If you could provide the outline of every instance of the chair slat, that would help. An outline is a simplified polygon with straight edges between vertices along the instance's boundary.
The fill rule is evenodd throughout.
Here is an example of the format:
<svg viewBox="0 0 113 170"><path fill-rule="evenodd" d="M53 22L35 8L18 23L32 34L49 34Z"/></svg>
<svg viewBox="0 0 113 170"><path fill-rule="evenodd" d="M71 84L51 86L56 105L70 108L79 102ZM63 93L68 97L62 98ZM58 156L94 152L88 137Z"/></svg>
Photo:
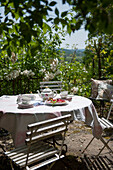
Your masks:
<svg viewBox="0 0 113 170"><path fill-rule="evenodd" d="M110 128L110 125L106 123L103 119L100 119L100 121L102 125L103 126L105 127L103 128Z"/></svg>
<svg viewBox="0 0 113 170"><path fill-rule="evenodd" d="M37 127L41 125L41 126L44 125L48 124L55 123L67 120L70 120L71 118L71 114L67 114L69 115L66 115L59 117L51 119L50 119L43 121L31 124L28 125L28 130L30 130L32 128Z"/></svg>
<svg viewBox="0 0 113 170"><path fill-rule="evenodd" d="M48 151L50 152L42 153L44 154L38 157L37 158L35 154L32 158L30 157L29 156L28 165L29 165L32 163L30 162L35 163L37 161L39 161L46 158L56 154L57 153L59 152L56 150L52 150L54 151ZM26 159L25 158L24 162L20 162L20 164L18 161L18 163L20 166L21 167L25 166Z"/></svg>
<svg viewBox="0 0 113 170"><path fill-rule="evenodd" d="M43 81L45 82L40 82L40 84L62 84L62 81Z"/></svg>
<svg viewBox="0 0 113 170"><path fill-rule="evenodd" d="M39 163L39 164L34 166L29 169L31 170L36 170L37 168L41 168L41 167L49 164L58 160L59 158L59 157L56 156L58 155L55 156L48 160L43 161L45 162ZM61 155L60 158L61 158L65 157L63 156L65 155Z"/></svg>
<svg viewBox="0 0 113 170"><path fill-rule="evenodd" d="M57 151L52 147L48 148L43 148L43 151L40 152L36 151L36 153L34 149L34 153L33 151L29 156L28 160L29 164L32 159L37 159L37 161L41 158L43 157L44 158L43 156L45 156L43 155L49 152L53 153L54 152L52 151ZM16 162L16 159L14 159L15 162L20 165L23 165L24 162L26 162L26 157L22 157L24 158L18 158ZM45 151L45 149L46 149L46 150ZM56 153L57 152L55 152L55 153ZM26 156L27 156L27 155L26 154Z"/></svg>
<svg viewBox="0 0 113 170"><path fill-rule="evenodd" d="M22 150L24 149L21 149L17 152L14 151L13 153L9 154L7 154L7 156L14 160L17 158L19 157L17 156L21 156L21 157L27 154L27 148L28 150L27 146L26 149ZM41 142L38 146L37 144L32 145L31 150L30 148L30 153L31 153L35 150L36 151L37 149L40 153L42 149L40 148L43 147L46 148L44 149L48 148L48 144L44 143ZM40 146L41 146L41 147L40 147Z"/></svg>
<svg viewBox="0 0 113 170"><path fill-rule="evenodd" d="M101 119L105 122L107 123L105 124L107 124L111 127L113 127L113 124L108 120L104 118Z"/></svg>
<svg viewBox="0 0 113 170"><path fill-rule="evenodd" d="M66 129L65 127L63 128L61 128L50 132L44 133L43 134L38 136L32 137L32 141L29 139L31 138L28 138L25 140L27 145L28 144L31 142L34 143L34 142L38 141L37 142L41 140L43 140L49 138L53 136L55 136L67 130Z"/></svg>
<svg viewBox="0 0 113 170"><path fill-rule="evenodd" d="M49 88L55 88L60 86L56 84L57 85L48 85ZM42 88L43 88L47 87L44 85L39 86Z"/></svg>
<svg viewBox="0 0 113 170"><path fill-rule="evenodd" d="M34 157L33 155L35 155L35 156L40 156L40 155L43 155L45 153L45 151L47 152L47 149L48 149L48 151L52 151L53 149L52 147L43 147L43 149L45 149L45 151L42 151L41 147L40 150L37 150L35 149L32 152L30 150L29 157L30 157L30 159ZM26 161L27 154L24 154L23 156L20 157L19 155L17 156L18 157L13 159L13 161L15 161L17 163L23 162ZM42 147L42 146L41 146Z"/></svg>
<svg viewBox="0 0 113 170"><path fill-rule="evenodd" d="M45 81L47 82L43 81L45 82L40 82L40 91L44 91L42 90L45 89L47 87L51 89L52 90L61 91L62 89L62 81Z"/></svg>
<svg viewBox="0 0 113 170"><path fill-rule="evenodd" d="M37 135L41 133L47 132L51 130L55 130L54 129L63 127L66 125L62 122L58 122L60 123L50 125L48 126L38 128L40 129L35 129L31 132L32 131L27 132L27 136L28 138L31 134L32 132L32 136Z"/></svg>

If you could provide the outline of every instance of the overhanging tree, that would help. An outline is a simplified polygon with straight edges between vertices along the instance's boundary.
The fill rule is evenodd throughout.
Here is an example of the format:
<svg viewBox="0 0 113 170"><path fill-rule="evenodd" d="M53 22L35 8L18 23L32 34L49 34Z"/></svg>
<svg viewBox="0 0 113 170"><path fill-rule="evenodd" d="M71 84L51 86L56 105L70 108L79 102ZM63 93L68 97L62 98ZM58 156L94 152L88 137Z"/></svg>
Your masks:
<svg viewBox="0 0 113 170"><path fill-rule="evenodd" d="M50 22L56 24L54 25L62 24L63 28L65 27L70 35L71 31L79 30L83 24L85 26L85 30L88 30L90 33L95 34L98 32L113 33L113 20L112 22L113 14L113 1L109 0L92 0L94 1L86 0L62 0L62 4L68 3L70 5L70 9L69 11L65 11L65 9L61 14L60 12L57 6L56 7L57 2L56 0L52 1L48 0L28 0L30 1L24 0L19 0L21 1L13 0L1 0L1 6L3 6L5 10L5 20L1 20L0 27L0 34L2 34L6 37L8 42L6 45L9 46L12 44L16 46L19 42L20 47L21 46L26 43L28 43L32 40L32 36L37 37L39 36L40 32L39 29L45 29L51 31L51 27L48 23ZM55 14L52 18L49 14L50 10L51 11ZM8 18L8 14L11 14L12 18ZM3 16L0 17L3 18ZM38 37L37 39L38 42Z"/></svg>

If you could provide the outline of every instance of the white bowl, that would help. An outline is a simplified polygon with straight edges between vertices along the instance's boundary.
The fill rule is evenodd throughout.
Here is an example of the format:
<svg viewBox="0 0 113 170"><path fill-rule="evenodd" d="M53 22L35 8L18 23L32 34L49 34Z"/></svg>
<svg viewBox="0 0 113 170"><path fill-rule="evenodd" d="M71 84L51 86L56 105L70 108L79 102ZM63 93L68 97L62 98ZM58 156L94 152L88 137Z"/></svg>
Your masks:
<svg viewBox="0 0 113 170"><path fill-rule="evenodd" d="M67 98L68 94L68 91L62 91L60 94L61 98Z"/></svg>

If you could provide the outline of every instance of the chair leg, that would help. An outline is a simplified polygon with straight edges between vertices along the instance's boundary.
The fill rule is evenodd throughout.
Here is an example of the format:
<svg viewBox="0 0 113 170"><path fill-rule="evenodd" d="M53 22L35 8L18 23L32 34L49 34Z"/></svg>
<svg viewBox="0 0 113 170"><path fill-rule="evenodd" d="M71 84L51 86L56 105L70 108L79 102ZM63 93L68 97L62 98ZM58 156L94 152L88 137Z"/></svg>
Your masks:
<svg viewBox="0 0 113 170"><path fill-rule="evenodd" d="M5 153L7 151L5 150L3 145L1 143L0 146Z"/></svg>
<svg viewBox="0 0 113 170"><path fill-rule="evenodd" d="M11 169L14 170L13 163L12 165L12 160L10 160Z"/></svg>
<svg viewBox="0 0 113 170"><path fill-rule="evenodd" d="M53 162L49 165L47 165L47 170L51 170L51 169L55 163L56 162Z"/></svg>
<svg viewBox="0 0 113 170"><path fill-rule="evenodd" d="M100 100L100 111L101 115L99 116L103 117L104 115L105 104L103 100Z"/></svg>
<svg viewBox="0 0 113 170"><path fill-rule="evenodd" d="M112 103L109 110L107 117L107 121L108 120L113 106L113 103Z"/></svg>
<svg viewBox="0 0 113 170"><path fill-rule="evenodd" d="M101 152L102 152L105 147L107 147L113 154L113 152L109 146L108 145L108 144L110 140L110 138L106 143L102 137L100 139L104 145L100 151L97 156L99 156Z"/></svg>
<svg viewBox="0 0 113 170"><path fill-rule="evenodd" d="M86 147L83 151L82 154L84 153L86 149L87 149L94 139L96 137L93 137Z"/></svg>

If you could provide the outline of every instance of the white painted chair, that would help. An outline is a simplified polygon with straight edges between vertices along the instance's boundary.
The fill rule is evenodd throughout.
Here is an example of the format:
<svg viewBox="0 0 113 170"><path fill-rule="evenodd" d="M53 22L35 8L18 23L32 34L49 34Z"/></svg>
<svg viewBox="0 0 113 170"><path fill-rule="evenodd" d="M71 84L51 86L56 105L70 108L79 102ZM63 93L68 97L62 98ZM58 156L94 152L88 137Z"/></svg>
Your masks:
<svg viewBox="0 0 113 170"><path fill-rule="evenodd" d="M40 91L44 91L42 90L45 89L47 87L51 89L51 90L55 90L61 92L62 88L62 81L43 81L45 82L40 82Z"/></svg>
<svg viewBox="0 0 113 170"><path fill-rule="evenodd" d="M101 149L97 155L97 158L99 156L105 147L107 147L112 153L113 155L113 150L110 148L108 144L111 139L113 135L113 124L108 120L104 118L99 118L100 123L102 127L104 127L103 133L104 132L108 132L110 134L111 133L110 137L106 142L104 139L102 135L101 136L99 139L100 141L101 139L101 141L104 145ZM86 147L83 151L82 153L84 153L86 150L90 145L95 138L94 135L93 137L90 141Z"/></svg>
<svg viewBox="0 0 113 170"><path fill-rule="evenodd" d="M65 150L63 153L63 148L65 147L67 151L67 146L64 144L65 136L67 129L67 127L70 122L71 115L69 114L67 115L66 115L51 119L28 125L28 131L26 134L26 141L25 139L26 145L22 147L20 147L18 148L8 152L3 153L10 159L11 165L13 168L13 163L20 167L20 168L24 168L28 170L34 170L46 165L53 163L48 167L50 168L56 160L58 160L64 157L66 152ZM62 137L60 145L58 143L56 136L60 135L58 134L62 134Z"/></svg>

